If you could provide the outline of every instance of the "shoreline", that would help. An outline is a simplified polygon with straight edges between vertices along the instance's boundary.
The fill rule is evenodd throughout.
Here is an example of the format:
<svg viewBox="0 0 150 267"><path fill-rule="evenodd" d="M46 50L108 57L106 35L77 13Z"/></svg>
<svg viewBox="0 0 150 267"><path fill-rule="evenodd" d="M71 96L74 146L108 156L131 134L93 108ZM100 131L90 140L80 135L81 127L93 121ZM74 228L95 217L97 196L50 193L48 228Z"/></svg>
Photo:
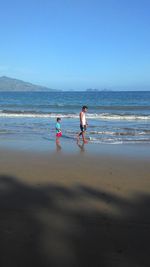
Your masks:
<svg viewBox="0 0 150 267"><path fill-rule="evenodd" d="M85 144L81 141L77 144L76 140L72 140L68 141L61 139L60 140L60 145L57 145L55 140L51 140L47 138L43 139L45 140L38 140L34 139L28 140L20 140L22 139L14 140L4 140L0 141L0 149L5 150L9 150L24 152L33 154L31 153L46 154L60 153L66 155L66 154L73 155L77 155L81 153L83 154L95 156L109 155L130 158L141 159L150 160L150 144L148 143L142 143L120 144L95 144L91 143Z"/></svg>

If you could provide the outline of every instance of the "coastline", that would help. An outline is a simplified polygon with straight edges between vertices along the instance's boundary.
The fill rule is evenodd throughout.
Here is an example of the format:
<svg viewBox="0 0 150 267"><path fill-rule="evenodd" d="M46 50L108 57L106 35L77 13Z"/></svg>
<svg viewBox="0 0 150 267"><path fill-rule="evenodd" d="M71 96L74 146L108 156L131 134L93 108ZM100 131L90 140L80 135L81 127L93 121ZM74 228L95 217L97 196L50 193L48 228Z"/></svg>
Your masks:
<svg viewBox="0 0 150 267"><path fill-rule="evenodd" d="M132 143L128 144L124 143L120 144L95 144L90 142L84 145L81 139L78 146L76 138L71 140L67 139L60 138L60 146L57 146L55 139L52 139L48 137L44 137L43 139L33 137L33 138L29 139L25 138L26 139L16 138L13 139L9 138L0 140L0 149L5 150L25 152L30 154L34 153L43 154L52 154L56 152L66 155L66 154L73 155L77 155L81 153L83 154L97 156L109 155L121 157L133 158L137 159L137 158L146 160L150 160L150 143Z"/></svg>
<svg viewBox="0 0 150 267"><path fill-rule="evenodd" d="M57 150L54 143L54 150L34 150L30 143L27 148L23 150L9 147L0 149L1 158L0 163L0 203L1 213L0 217L1 233L0 247L1 251L1 259L4 267L13 266L68 266L111 266L115 267L124 266L132 267L141 266L149 266L150 211L149 213L150 193L150 166L149 147L143 146L110 145L95 147L87 145L83 151L77 147L74 152L75 144L65 145L61 150Z"/></svg>

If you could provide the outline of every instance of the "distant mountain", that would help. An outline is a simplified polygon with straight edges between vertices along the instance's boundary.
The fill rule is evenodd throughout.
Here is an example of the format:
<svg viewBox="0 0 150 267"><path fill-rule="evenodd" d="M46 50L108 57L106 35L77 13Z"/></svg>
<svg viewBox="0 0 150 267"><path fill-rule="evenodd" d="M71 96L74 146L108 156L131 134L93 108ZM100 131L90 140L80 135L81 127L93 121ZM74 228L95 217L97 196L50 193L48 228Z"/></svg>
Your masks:
<svg viewBox="0 0 150 267"><path fill-rule="evenodd" d="M112 90L104 88L105 89L102 89L90 88L85 90L88 92L108 92L112 91Z"/></svg>
<svg viewBox="0 0 150 267"><path fill-rule="evenodd" d="M43 86L35 85L31 83L16 79L4 76L3 76L1 77L0 78L0 91L54 91L54 92L58 90L48 88Z"/></svg>
<svg viewBox="0 0 150 267"><path fill-rule="evenodd" d="M99 91L99 89L93 88L89 88L85 90L88 92L95 92Z"/></svg>

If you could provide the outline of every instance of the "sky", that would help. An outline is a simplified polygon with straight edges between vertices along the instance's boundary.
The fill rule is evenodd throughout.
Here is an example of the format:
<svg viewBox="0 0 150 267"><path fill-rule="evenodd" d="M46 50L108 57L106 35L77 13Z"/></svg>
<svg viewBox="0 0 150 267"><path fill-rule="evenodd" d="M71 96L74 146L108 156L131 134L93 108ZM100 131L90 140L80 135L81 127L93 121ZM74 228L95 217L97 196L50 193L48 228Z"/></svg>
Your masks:
<svg viewBox="0 0 150 267"><path fill-rule="evenodd" d="M150 0L21 0L0 0L0 76L7 76L42 85L51 88L67 90L83 90L88 88L92 88L118 90L150 90Z"/></svg>

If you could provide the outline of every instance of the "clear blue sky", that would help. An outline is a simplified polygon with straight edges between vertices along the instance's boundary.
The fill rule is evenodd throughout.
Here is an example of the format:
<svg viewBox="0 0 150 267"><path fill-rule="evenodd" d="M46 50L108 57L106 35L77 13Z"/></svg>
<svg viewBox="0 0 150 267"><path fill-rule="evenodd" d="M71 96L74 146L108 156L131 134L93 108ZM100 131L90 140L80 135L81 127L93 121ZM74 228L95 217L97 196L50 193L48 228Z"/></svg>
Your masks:
<svg viewBox="0 0 150 267"><path fill-rule="evenodd" d="M4 75L47 86L52 88L67 89L105 88L126 90L145 89L150 90L150 0L29 0L0 0L0 76Z"/></svg>

